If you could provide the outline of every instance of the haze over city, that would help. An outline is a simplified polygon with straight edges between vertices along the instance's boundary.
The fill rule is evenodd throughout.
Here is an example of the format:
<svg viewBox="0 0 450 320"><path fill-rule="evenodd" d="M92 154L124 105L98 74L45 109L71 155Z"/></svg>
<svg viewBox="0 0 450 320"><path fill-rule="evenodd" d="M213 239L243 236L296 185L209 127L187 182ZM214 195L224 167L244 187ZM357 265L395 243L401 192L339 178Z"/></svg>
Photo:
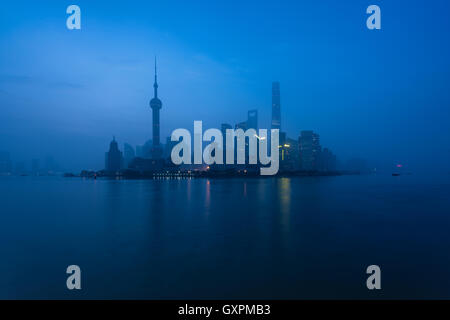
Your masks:
<svg viewBox="0 0 450 320"><path fill-rule="evenodd" d="M403 302L402 312L418 302L449 299L450 195L450 41L449 0L372 1L294 0L215 0L45 1L18 0L0 5L0 300L39 300L30 308L12 308L36 311L40 300L46 302L76 300L81 304L101 300L101 312L124 304L127 316L140 305L153 317L160 306L164 318L219 318L231 316L291 319L309 305L313 311L353 309L352 303L362 303L372 311ZM316 306L331 301L331 308Z"/></svg>
<svg viewBox="0 0 450 320"><path fill-rule="evenodd" d="M158 56L159 96L163 102L161 113L161 134L162 142L176 128L193 129L193 120L202 120L205 127L220 128L221 123L235 124L246 119L248 109L259 109L259 128L270 128L272 81L280 81L282 130L296 140L301 130L313 130L319 133L323 144L331 148L342 161L357 157L366 159L373 167L401 163L414 170L448 170L450 133L450 92L445 89L450 75L450 47L443 30L448 30L450 23L446 16L450 6L446 1L412 1L415 5L380 1L383 12L382 29L374 33L365 27L367 1L340 3L331 1L299 3L292 1L265 3L228 1L223 3L200 1L189 3L178 1L174 3L137 1L125 7L105 1L78 1L82 16L82 30L66 30L66 3L55 5L51 0L32 3L18 1L2 5L0 16L0 127L0 150L9 152L13 161L22 161L29 165L32 159L52 155L65 170L100 169L104 166L104 154L114 135L122 149L125 142L134 146L144 144L152 135L150 101L153 95L153 57Z"/></svg>

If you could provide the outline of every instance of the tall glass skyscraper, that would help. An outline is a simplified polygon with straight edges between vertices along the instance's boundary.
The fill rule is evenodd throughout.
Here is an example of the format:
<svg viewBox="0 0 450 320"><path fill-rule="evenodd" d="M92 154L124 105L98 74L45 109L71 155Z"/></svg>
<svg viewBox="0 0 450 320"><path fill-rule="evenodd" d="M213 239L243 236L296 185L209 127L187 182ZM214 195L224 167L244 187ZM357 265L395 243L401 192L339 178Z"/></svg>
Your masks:
<svg viewBox="0 0 450 320"><path fill-rule="evenodd" d="M281 122L280 101L280 83L276 81L272 83L272 119L271 128L274 129L280 129L281 131Z"/></svg>
<svg viewBox="0 0 450 320"><path fill-rule="evenodd" d="M320 139L319 135L313 132L314 131L302 131L298 141L299 147L300 161L300 165L302 170L319 170L319 161L321 152Z"/></svg>

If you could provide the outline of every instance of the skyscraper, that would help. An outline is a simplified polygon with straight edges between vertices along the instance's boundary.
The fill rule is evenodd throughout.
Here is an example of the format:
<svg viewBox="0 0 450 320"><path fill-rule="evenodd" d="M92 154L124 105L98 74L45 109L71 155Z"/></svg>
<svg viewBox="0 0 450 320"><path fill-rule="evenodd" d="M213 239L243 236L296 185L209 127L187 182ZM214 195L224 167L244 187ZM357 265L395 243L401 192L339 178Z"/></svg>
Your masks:
<svg viewBox="0 0 450 320"><path fill-rule="evenodd" d="M129 144L128 143L124 143L124 164L125 168L128 168L128 166L135 157L135 151L133 147Z"/></svg>
<svg viewBox="0 0 450 320"><path fill-rule="evenodd" d="M159 113L162 106L162 103L157 94L158 88L157 80L157 76L156 57L155 58L155 74L154 83L153 88L154 86L154 96L150 102L150 106L152 109L153 124L152 129L153 137L152 142L153 140L152 153L152 159L160 159L162 156L162 148L160 144L160 120Z"/></svg>
<svg viewBox="0 0 450 320"><path fill-rule="evenodd" d="M311 131L302 131L299 140L299 145L300 165L301 169L310 171L319 169L319 164L321 149L319 135Z"/></svg>
<svg viewBox="0 0 450 320"><path fill-rule="evenodd" d="M336 169L336 163L337 161L336 157L329 148L325 148L322 150L321 157L321 170L328 172L331 171L335 171Z"/></svg>
<svg viewBox="0 0 450 320"><path fill-rule="evenodd" d="M231 125L226 123L222 123L221 126L221 131L223 138L223 146L224 158L225 160L226 144L226 132L228 129L232 129L232 127Z"/></svg>
<svg viewBox="0 0 450 320"><path fill-rule="evenodd" d="M119 149L118 147L118 143L116 142L115 137L113 137L113 141L111 141L109 151L105 153L105 170L111 172L116 172L122 169L123 163L123 157L122 153Z"/></svg>
<svg viewBox="0 0 450 320"><path fill-rule="evenodd" d="M249 110L248 113L247 128L251 128L257 130L258 130L258 110L254 109L255 110Z"/></svg>
<svg viewBox="0 0 450 320"><path fill-rule="evenodd" d="M169 136L166 138L166 142L164 148L163 158L166 159L171 159L171 154L173 147L178 143L177 141L173 141L171 140L171 136ZM172 163L170 160L169 163Z"/></svg>
<svg viewBox="0 0 450 320"><path fill-rule="evenodd" d="M272 83L272 119L271 128L274 129L280 129L281 131L281 121L280 100L280 83L276 81Z"/></svg>

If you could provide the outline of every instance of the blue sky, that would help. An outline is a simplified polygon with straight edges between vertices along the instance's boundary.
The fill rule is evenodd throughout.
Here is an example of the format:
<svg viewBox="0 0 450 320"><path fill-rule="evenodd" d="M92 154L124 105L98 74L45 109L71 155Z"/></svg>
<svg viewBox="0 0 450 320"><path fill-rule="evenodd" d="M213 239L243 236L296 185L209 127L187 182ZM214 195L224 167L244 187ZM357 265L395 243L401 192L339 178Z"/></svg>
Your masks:
<svg viewBox="0 0 450 320"><path fill-rule="evenodd" d="M321 136L322 144L331 148L343 161L354 156L371 160L374 164L402 162L414 168L434 167L447 170L450 156L450 93L449 89L450 67L449 21L450 5L447 1L312 1L128 1L119 3L107 1L16 1L0 6L0 150L10 151L12 159L25 161L51 154L69 169L102 168L104 154L114 134L120 143L142 144L151 137L151 113L148 104L152 94L154 56L158 56L160 95L163 105L161 112L162 138L168 137L175 128L193 129L193 120L203 120L205 127L218 127L224 122L233 124L245 120L247 110L258 108L261 128L269 127L271 111L271 82L277 80L281 82L282 127L291 138L297 138L301 130L316 130ZM366 7L372 4L380 5L382 15L382 30L369 31L366 27ZM70 31L66 27L66 9L72 3L81 7L82 29Z"/></svg>

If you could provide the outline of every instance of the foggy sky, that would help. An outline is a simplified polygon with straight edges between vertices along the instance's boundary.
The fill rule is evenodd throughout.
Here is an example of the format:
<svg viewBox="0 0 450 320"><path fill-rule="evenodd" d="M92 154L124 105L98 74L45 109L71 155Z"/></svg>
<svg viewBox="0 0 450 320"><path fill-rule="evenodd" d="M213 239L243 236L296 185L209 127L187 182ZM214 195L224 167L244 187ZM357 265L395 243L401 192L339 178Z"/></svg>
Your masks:
<svg viewBox="0 0 450 320"><path fill-rule="evenodd" d="M13 161L25 161L28 166L32 158L43 158L50 153L67 170L102 169L108 145L114 134L122 150L124 141L135 146L151 138L151 111L149 103L153 93L153 61L156 54L158 61L159 96L163 103L161 111L161 132L162 142L176 128L193 129L193 120L203 120L204 128L219 127L221 123L234 124L245 120L249 109L259 109L259 128L270 128L271 104L271 81L280 81L282 128L292 138L297 139L301 130L314 130L320 134L322 146L331 148L342 161L356 156L366 158L372 165L402 163L417 170L427 168L449 170L450 146L450 68L449 21L450 3L446 1L312 1L129 1L118 3L107 1L19 1L0 5L0 150L9 151ZM366 28L366 7L371 4L379 4L382 14L382 29L371 31ZM65 10L70 3L81 7L82 30L67 30Z"/></svg>

